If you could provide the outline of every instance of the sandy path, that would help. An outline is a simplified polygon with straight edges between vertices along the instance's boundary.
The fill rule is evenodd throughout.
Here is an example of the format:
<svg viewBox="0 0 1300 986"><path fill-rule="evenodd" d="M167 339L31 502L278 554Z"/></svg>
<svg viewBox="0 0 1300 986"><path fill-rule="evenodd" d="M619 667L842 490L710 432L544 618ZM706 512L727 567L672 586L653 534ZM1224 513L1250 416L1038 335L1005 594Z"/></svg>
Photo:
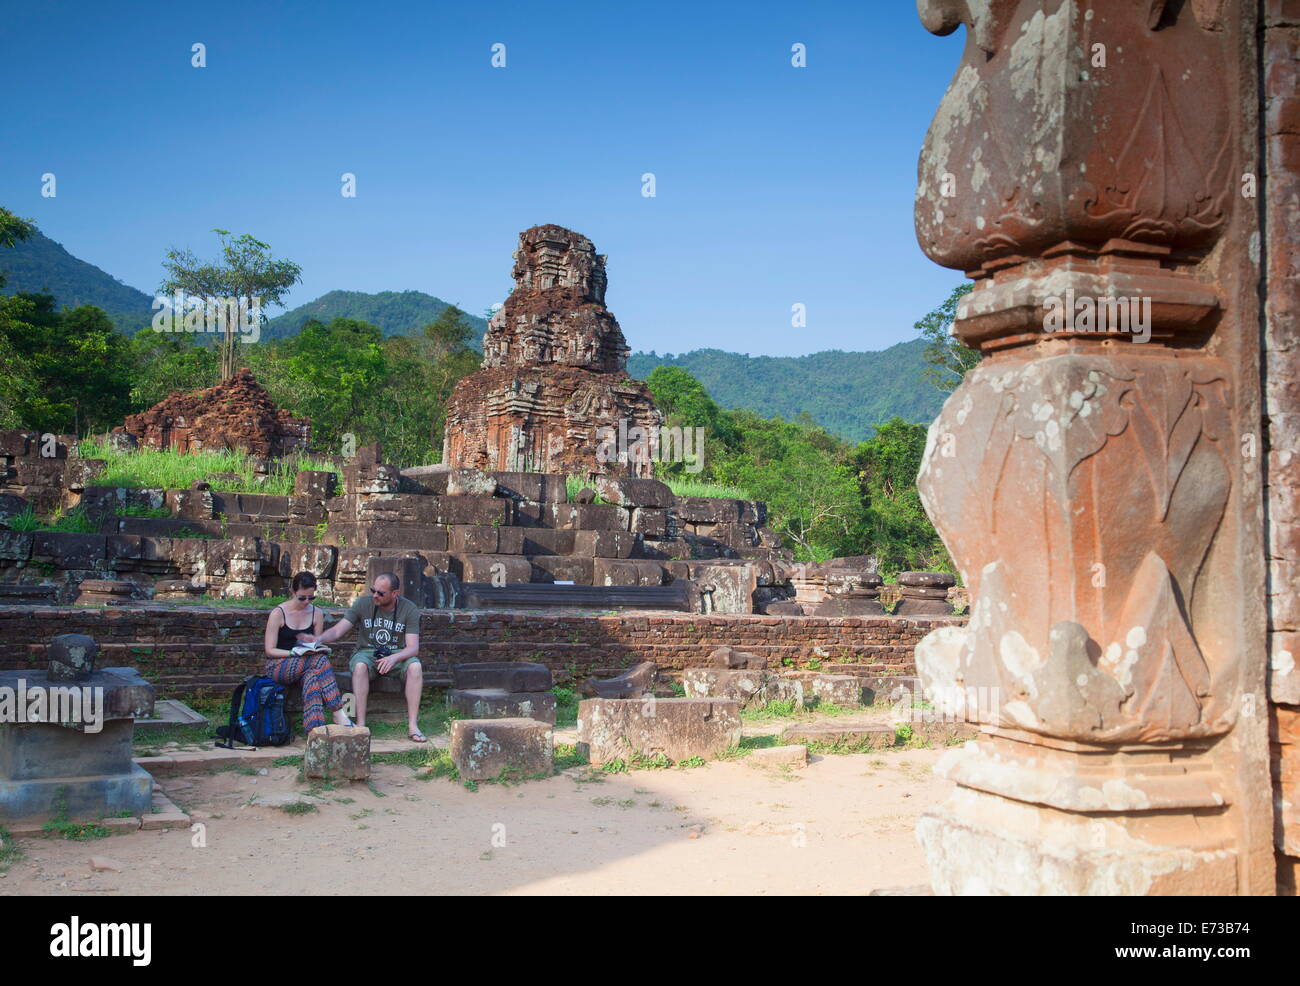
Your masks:
<svg viewBox="0 0 1300 986"><path fill-rule="evenodd" d="M420 781L404 766L378 765L372 778L381 798L364 785L347 785L321 795L332 800L311 814L291 816L278 809L246 805L253 796L306 789L292 767L273 768L256 778L233 772L163 781L165 790L205 826L206 847L194 847L190 831L136 832L91 842L23 840L26 856L0 877L0 894L411 894L852 894L925 882L924 859L912 833L916 817L947 794L950 784L929 772L942 750L915 750L817 758L800 772L771 772L733 760L690 770L639 771L582 783L569 774L518 786L482 785L476 793L445 780ZM91 855L108 856L122 864L122 873L90 871Z"/></svg>

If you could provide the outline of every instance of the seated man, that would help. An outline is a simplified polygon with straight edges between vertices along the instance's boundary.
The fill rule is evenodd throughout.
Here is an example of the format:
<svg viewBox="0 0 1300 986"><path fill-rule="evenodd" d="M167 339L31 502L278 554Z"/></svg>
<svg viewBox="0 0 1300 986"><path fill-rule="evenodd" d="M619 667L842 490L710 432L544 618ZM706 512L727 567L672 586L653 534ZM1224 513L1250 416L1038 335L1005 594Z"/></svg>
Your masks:
<svg viewBox="0 0 1300 986"><path fill-rule="evenodd" d="M399 595L400 581L394 573L382 573L375 578L370 590L371 595L358 597L340 621L314 639L321 643L328 644L346 635L354 626L358 626L358 646L349 663L356 702L356 724L366 725L366 712L371 669L383 676L394 672L403 680L408 716L408 737L419 744L428 739L419 729L417 719L423 683L422 665L418 657L420 613L415 604Z"/></svg>

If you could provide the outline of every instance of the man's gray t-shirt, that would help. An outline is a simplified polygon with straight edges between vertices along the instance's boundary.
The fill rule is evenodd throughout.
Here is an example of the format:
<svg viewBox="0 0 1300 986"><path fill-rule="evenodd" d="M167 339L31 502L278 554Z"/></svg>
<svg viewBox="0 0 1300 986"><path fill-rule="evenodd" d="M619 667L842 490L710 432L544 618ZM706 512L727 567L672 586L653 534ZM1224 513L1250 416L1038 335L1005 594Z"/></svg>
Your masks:
<svg viewBox="0 0 1300 986"><path fill-rule="evenodd" d="M420 621L420 611L411 601L399 596L394 609L389 612L378 608L372 595L367 594L354 601L344 617L358 629L358 649L386 647L392 652L405 648L405 633L419 633Z"/></svg>

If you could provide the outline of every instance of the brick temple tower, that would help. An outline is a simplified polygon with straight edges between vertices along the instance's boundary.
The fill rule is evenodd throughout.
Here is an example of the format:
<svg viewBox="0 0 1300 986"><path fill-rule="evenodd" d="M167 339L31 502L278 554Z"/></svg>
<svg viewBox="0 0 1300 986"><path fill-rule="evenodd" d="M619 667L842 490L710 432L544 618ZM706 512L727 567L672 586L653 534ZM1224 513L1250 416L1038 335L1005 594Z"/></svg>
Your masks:
<svg viewBox="0 0 1300 986"><path fill-rule="evenodd" d="M483 369L459 382L449 403L443 461L454 467L589 475L597 472L649 478L654 464L645 451L656 447L661 417L645 384L627 378L626 363L629 350L617 321L605 306L605 259L585 236L556 225L538 225L521 233L513 271L516 288L490 322L484 341Z"/></svg>

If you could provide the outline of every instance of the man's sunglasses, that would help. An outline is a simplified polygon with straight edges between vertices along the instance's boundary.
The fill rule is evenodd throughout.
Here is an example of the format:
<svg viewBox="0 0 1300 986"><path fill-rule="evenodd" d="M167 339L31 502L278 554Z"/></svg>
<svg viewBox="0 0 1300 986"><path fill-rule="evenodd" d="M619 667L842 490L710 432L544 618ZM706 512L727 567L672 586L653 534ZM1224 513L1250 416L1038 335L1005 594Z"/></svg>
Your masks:
<svg viewBox="0 0 1300 986"><path fill-rule="evenodd" d="M378 588L371 586L370 590L374 595L378 595L380 596L389 594L387 590L379 590Z"/></svg>

